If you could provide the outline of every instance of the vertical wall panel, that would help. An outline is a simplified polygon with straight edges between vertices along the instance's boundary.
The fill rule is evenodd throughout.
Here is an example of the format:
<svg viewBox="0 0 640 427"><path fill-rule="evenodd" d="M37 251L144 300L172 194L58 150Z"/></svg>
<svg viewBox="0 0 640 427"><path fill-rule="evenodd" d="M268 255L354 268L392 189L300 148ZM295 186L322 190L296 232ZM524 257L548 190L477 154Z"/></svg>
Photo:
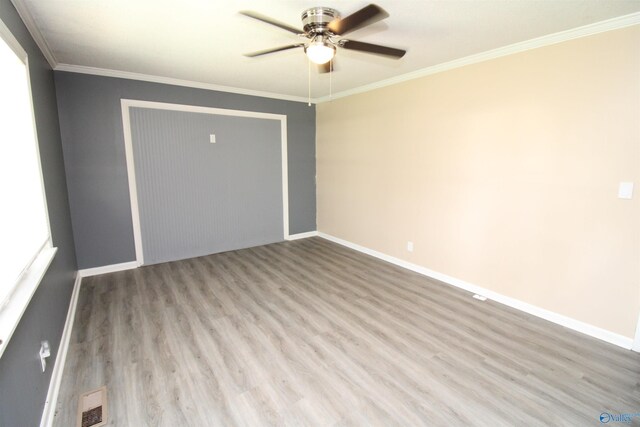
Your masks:
<svg viewBox="0 0 640 427"><path fill-rule="evenodd" d="M283 222L282 165L280 121L276 120L130 107L131 126L144 257L144 264L164 262L281 241L284 237ZM210 143L210 134L216 134L216 143Z"/></svg>

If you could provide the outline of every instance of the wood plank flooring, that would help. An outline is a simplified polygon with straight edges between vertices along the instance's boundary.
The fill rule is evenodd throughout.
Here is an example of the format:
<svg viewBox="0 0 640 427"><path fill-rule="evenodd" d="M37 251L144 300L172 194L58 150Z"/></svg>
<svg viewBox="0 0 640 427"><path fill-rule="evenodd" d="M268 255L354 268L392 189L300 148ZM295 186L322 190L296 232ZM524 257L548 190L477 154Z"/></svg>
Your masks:
<svg viewBox="0 0 640 427"><path fill-rule="evenodd" d="M601 412L640 413L640 356L492 302L481 302L462 291L316 237L158 265L84 279L55 417L54 426L75 426L78 395L102 385L108 386L110 426L352 426L375 425L430 426L564 426L600 425Z"/></svg>

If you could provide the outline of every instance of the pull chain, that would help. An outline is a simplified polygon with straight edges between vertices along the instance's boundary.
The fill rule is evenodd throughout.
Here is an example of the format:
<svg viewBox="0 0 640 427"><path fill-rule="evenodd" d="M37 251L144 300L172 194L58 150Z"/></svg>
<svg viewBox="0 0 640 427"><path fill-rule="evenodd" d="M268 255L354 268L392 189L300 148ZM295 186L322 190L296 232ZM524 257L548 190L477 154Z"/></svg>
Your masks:
<svg viewBox="0 0 640 427"><path fill-rule="evenodd" d="M329 72L330 76L330 88L329 99L331 102L332 98L332 83L333 65L333 59L331 59L330 62L330 68Z"/></svg>
<svg viewBox="0 0 640 427"><path fill-rule="evenodd" d="M308 58L308 106L311 106L311 100L310 102L311 96L311 62Z"/></svg>

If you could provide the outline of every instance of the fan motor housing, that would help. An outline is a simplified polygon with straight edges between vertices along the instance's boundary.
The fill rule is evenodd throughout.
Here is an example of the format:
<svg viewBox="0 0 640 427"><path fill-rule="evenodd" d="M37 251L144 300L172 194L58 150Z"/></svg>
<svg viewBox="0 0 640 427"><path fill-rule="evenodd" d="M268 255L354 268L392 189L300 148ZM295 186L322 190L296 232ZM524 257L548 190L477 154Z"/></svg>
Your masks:
<svg viewBox="0 0 640 427"><path fill-rule="evenodd" d="M324 7L315 7L305 10L302 14L302 18L303 28L305 32L310 33L321 34L327 31L327 25L332 21L339 18L340 16L339 12L335 9Z"/></svg>

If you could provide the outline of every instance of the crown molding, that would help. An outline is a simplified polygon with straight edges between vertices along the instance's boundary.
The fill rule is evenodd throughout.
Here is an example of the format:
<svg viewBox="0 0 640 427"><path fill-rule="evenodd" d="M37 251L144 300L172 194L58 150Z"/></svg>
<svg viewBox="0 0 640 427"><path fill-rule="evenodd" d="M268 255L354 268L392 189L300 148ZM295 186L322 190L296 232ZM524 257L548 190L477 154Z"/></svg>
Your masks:
<svg viewBox="0 0 640 427"><path fill-rule="evenodd" d="M373 90L481 62L567 41L600 33L640 24L640 12L638 12L560 32L513 44L418 70L398 76L376 82L326 96L311 99L311 103L317 104ZM309 98L303 97L206 83L138 73L68 64L58 64L46 41L38 29L32 16L21 0L11 0L35 41L49 63L54 70L136 80L238 94L307 103Z"/></svg>
<svg viewBox="0 0 640 427"><path fill-rule="evenodd" d="M638 12L552 34L509 45L429 67L366 85L333 94L330 98L328 95L311 100L315 103L322 103L349 96L370 91L392 85L462 67L513 54L596 34L640 24L640 12Z"/></svg>
<svg viewBox="0 0 640 427"><path fill-rule="evenodd" d="M60 71L87 74L109 77L120 78L172 85L216 91L283 100L308 103L308 98L302 97L240 88L213 84L159 76L137 73L108 69L66 64L59 64L53 69Z"/></svg>
<svg viewBox="0 0 640 427"><path fill-rule="evenodd" d="M27 29L52 69L55 69L58 63L51 49L39 29L31 13L25 4L20 0L11 0L11 2L14 6L18 14L24 23Z"/></svg>

